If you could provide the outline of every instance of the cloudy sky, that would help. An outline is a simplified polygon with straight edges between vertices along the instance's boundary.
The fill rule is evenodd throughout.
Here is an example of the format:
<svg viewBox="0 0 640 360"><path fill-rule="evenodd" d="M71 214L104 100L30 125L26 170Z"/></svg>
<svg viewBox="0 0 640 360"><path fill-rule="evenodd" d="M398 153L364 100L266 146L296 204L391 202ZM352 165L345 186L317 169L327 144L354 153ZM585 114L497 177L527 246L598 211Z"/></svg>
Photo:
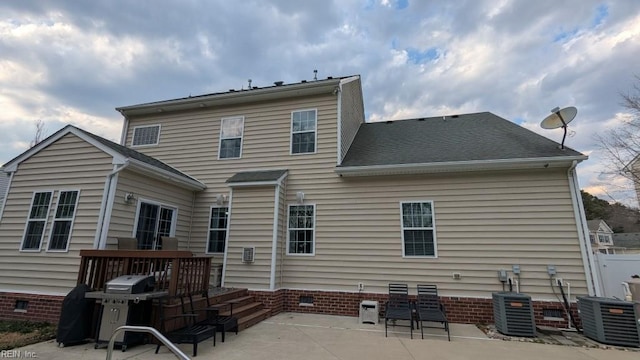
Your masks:
<svg viewBox="0 0 640 360"><path fill-rule="evenodd" d="M123 121L115 107L246 87L250 78L253 86L270 86L275 81L294 82L313 79L313 70L318 69L318 77L362 75L367 121L371 121L489 111L560 142L563 130L540 130L539 123L555 107L577 106L578 117L571 123L567 145L590 156L579 168L581 187L602 198L637 205L623 183L607 174L594 135L613 127L630 116L621 105L620 93L630 93L640 69L640 0L598 1L594 0L532 1L485 0L451 1L404 0L232 1L228 0L34 1L0 1L0 165L28 149L38 120L45 122L45 136L70 123L118 142Z"/></svg>

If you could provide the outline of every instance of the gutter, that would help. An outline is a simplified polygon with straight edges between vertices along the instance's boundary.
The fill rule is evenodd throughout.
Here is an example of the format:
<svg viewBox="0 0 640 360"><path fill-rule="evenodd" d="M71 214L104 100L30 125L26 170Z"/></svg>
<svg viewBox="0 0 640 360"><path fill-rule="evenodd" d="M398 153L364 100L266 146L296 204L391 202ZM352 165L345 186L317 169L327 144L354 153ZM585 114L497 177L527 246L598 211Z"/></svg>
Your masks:
<svg viewBox="0 0 640 360"><path fill-rule="evenodd" d="M580 189L575 168L579 162L574 160L568 171L568 175L571 198L574 211L574 217L576 222L578 237L587 284L588 292L589 296L601 296L599 280L597 274L592 250L588 234L588 230L584 208L580 193Z"/></svg>
<svg viewBox="0 0 640 360"><path fill-rule="evenodd" d="M381 165L359 166L339 166L335 168L335 172L342 176L360 176L390 174L406 174L429 173L460 171L504 170L558 167L562 167L566 166L572 162L586 160L588 156L572 156L533 158L505 159L481 160L461 161L418 163Z"/></svg>
<svg viewBox="0 0 640 360"><path fill-rule="evenodd" d="M164 180L169 180L191 190L196 190L200 191L205 189L206 185L195 179L194 178L181 176L172 172L150 165L141 161L129 158L125 161L134 167L134 168L146 173L157 176L161 176Z"/></svg>
<svg viewBox="0 0 640 360"><path fill-rule="evenodd" d="M115 165L113 171L106 176L104 189L97 226L96 233L94 240L94 249L104 249L106 245L106 240L108 233L115 195L115 192L117 184L117 174L131 165L127 161L123 165L119 166Z"/></svg>

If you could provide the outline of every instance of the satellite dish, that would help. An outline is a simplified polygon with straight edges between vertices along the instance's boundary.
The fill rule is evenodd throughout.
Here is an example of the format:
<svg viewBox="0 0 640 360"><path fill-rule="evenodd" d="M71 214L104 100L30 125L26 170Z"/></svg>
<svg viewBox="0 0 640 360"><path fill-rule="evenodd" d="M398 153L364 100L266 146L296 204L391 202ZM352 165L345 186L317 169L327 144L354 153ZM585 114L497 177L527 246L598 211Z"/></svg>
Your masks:
<svg viewBox="0 0 640 360"><path fill-rule="evenodd" d="M574 107L568 107L561 109L557 107L551 110L552 114L548 116L541 122L540 126L544 129L549 129L564 128L564 133L561 145L561 149L564 149L564 142L567 135L567 125L574 119L577 114L577 109Z"/></svg>

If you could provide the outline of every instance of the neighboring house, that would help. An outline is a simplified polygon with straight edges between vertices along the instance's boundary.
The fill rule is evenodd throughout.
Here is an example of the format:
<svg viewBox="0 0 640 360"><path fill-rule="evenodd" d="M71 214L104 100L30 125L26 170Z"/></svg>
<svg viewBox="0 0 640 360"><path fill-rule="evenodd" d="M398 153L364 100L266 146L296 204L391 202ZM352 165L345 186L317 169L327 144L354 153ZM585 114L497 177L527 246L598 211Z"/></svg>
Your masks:
<svg viewBox="0 0 640 360"><path fill-rule="evenodd" d="M613 239L613 231L604 220L598 219L593 220L588 220L587 224L589 231L589 235L592 246L593 252L598 252L606 254L615 254Z"/></svg>
<svg viewBox="0 0 640 360"><path fill-rule="evenodd" d="M613 233L613 243L618 253L627 254L640 254L640 233Z"/></svg>
<svg viewBox="0 0 640 360"><path fill-rule="evenodd" d="M80 248L112 248L112 237L136 236L141 248L150 248L157 233L178 237L181 249L213 256L214 263L223 265L223 286L246 288L276 311L296 311L355 315L362 299L384 300L389 282L407 282L414 293L416 283L436 283L454 322L476 322L492 320L491 295L505 288L496 275L502 268L519 281L519 290L532 296L539 322L545 309L561 307L550 284L548 265L554 265L558 276L571 283L572 296L596 294L599 288L592 275L593 261L575 168L586 156L488 112L365 124L360 76L353 76L205 95L118 108L125 120L120 146L69 125L4 166L13 176L0 225L0 298L58 301L75 285ZM245 249L253 249L254 262L242 262ZM514 276L511 266L518 264L522 274Z"/></svg>

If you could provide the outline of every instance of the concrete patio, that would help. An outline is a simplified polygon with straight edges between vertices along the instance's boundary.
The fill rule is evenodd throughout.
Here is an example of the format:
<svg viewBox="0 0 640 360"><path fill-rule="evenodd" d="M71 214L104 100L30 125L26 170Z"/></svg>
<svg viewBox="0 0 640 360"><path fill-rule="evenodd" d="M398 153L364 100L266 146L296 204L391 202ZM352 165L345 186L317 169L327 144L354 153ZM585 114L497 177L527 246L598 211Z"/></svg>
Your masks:
<svg viewBox="0 0 640 360"><path fill-rule="evenodd" d="M391 327L388 338L384 337L384 325L358 324L357 318L295 313L281 313L235 335L230 333L223 344L218 336L218 344L214 348L210 340L200 342L197 359L254 360L286 360L303 359L307 360L392 359L397 360L412 359L464 359L485 360L508 359L526 360L541 359L605 359L609 360L638 359L640 354L637 350L604 349L554 345L515 341L507 341L491 339L475 326L466 324L451 324L451 342L447 341L446 332L439 329L425 329L425 340L421 339L419 330L414 330L413 339L409 339L409 327ZM17 349L19 358L33 358L57 360L96 359L106 359L106 349L94 349L93 343L61 348L53 340ZM156 356L154 345L142 345L129 348L126 352L114 351L112 359L175 359L174 355L164 346ZM190 344L181 344L180 348L190 357L192 348Z"/></svg>

